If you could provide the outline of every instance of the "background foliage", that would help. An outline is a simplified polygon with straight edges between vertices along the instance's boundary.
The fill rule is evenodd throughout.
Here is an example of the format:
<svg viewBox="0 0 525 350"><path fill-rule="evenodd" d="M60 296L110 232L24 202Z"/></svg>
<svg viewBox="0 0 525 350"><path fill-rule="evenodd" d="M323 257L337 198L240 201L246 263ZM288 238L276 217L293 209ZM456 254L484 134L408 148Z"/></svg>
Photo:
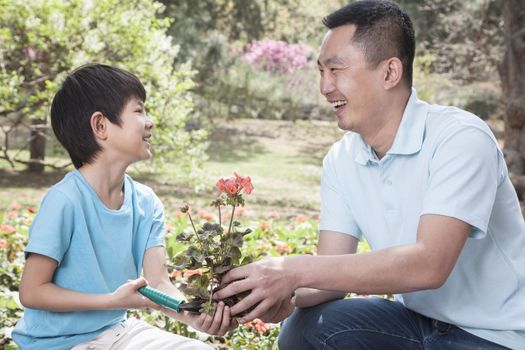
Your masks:
<svg viewBox="0 0 525 350"><path fill-rule="evenodd" d="M100 0L91 2L79 0L62 1L58 0L27 1L15 0L0 0L0 35L0 94L2 101L0 116L4 130L8 130L13 125L29 125L28 120L38 120L42 124L49 125L48 114L50 102L58 86L68 72L85 63L96 62L116 65L133 72L142 79L148 93L147 107L156 124L156 158L158 165L169 159L177 159L182 173L190 173L203 158L205 133L201 130L188 131L185 127L193 108L192 98L188 91L193 85L192 78L193 73L189 65L172 66L179 49L165 33L171 20L157 17L164 6L150 0L136 1ZM8 150L14 150L4 143L4 157L14 158Z"/></svg>

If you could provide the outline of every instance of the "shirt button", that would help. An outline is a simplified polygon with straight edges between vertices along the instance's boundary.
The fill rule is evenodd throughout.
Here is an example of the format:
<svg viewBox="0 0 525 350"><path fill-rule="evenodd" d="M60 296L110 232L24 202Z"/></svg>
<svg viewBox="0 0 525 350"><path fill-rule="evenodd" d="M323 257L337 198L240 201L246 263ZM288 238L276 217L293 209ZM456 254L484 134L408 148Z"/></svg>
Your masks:
<svg viewBox="0 0 525 350"><path fill-rule="evenodd" d="M392 185L392 181L389 179L388 178L385 182L386 185L391 186Z"/></svg>

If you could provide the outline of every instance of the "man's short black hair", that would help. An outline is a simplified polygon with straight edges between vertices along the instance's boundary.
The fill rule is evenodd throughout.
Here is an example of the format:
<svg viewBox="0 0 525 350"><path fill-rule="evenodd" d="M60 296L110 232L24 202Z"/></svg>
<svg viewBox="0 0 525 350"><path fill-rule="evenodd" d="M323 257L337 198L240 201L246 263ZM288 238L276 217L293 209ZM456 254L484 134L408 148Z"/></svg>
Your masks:
<svg viewBox="0 0 525 350"><path fill-rule="evenodd" d="M51 124L56 137L68 152L74 165L78 169L84 164L92 162L101 148L95 139L90 122L91 116L96 112L102 113L111 123L121 125L120 115L124 107L131 98L138 98L145 103L146 97L146 92L140 80L134 74L118 68L100 64L91 64L77 68L67 77L54 97L51 107Z"/></svg>
<svg viewBox="0 0 525 350"><path fill-rule="evenodd" d="M408 86L412 87L412 68L415 52L415 37L412 23L408 15L395 3L382 0L362 0L350 4L334 12L323 19L323 23L327 28L332 29L343 25L352 24L357 26L352 41L362 48L369 65L375 68L382 61L391 57L396 57L400 59L403 65L404 79Z"/></svg>

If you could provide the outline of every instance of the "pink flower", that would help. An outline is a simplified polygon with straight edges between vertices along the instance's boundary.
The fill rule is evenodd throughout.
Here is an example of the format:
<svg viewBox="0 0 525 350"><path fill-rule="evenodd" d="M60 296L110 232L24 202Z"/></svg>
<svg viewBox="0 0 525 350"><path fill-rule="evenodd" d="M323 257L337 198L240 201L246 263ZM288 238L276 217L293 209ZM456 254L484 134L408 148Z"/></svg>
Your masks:
<svg viewBox="0 0 525 350"><path fill-rule="evenodd" d="M7 240L5 239L0 239L0 249L5 249L7 246Z"/></svg>
<svg viewBox="0 0 525 350"><path fill-rule="evenodd" d="M11 225L7 224L0 224L0 232L4 233L8 233L8 234L16 232L16 228Z"/></svg>
<svg viewBox="0 0 525 350"><path fill-rule="evenodd" d="M33 213L33 214L36 213L36 208L31 206L27 208L28 212Z"/></svg>
<svg viewBox="0 0 525 350"><path fill-rule="evenodd" d="M235 174L237 184L242 188L243 192L250 195L254 188L251 182L251 178L249 176L247 177L243 177L234 172L234 176Z"/></svg>
<svg viewBox="0 0 525 350"><path fill-rule="evenodd" d="M305 222L307 219L308 218L304 215L300 214L296 216L295 221L299 223Z"/></svg>
<svg viewBox="0 0 525 350"><path fill-rule="evenodd" d="M182 277L182 273L178 270L173 270L171 274L170 273L170 277L175 279L180 278Z"/></svg>
<svg viewBox="0 0 525 350"><path fill-rule="evenodd" d="M237 209L236 207L235 214L233 214L237 217L242 217L244 216L246 211L244 207L238 207Z"/></svg>
<svg viewBox="0 0 525 350"><path fill-rule="evenodd" d="M236 195L239 189L238 185L235 178L233 176L232 178L224 179L226 178L221 178L217 181L216 185L217 189L221 192L223 192L229 195Z"/></svg>
<svg viewBox="0 0 525 350"><path fill-rule="evenodd" d="M300 69L307 65L312 52L305 44L293 44L282 41L278 41L267 39L264 40L252 42L247 48L242 56L245 60L264 69L273 73L285 73Z"/></svg>
<svg viewBox="0 0 525 350"><path fill-rule="evenodd" d="M233 196L237 195L241 191L247 194L251 194L254 188L251 182L251 177L245 177L241 176L234 172L234 177L226 178L220 178L216 183L216 188L221 192L225 193L229 196Z"/></svg>
<svg viewBox="0 0 525 350"><path fill-rule="evenodd" d="M182 211L176 210L178 211L175 211L171 214L176 218L180 218L184 216L185 216L185 212L184 214Z"/></svg>
<svg viewBox="0 0 525 350"><path fill-rule="evenodd" d="M267 230L271 227L270 223L264 220L262 220L258 223L258 227L262 228L263 230Z"/></svg>
<svg viewBox="0 0 525 350"><path fill-rule="evenodd" d="M21 209L21 205L19 203L13 202L12 204L11 202L10 209L13 210L17 210Z"/></svg>
<svg viewBox="0 0 525 350"><path fill-rule="evenodd" d="M292 248L286 243L282 242L277 242L275 246L276 246L276 250L282 255L283 254L287 254L292 252Z"/></svg>
<svg viewBox="0 0 525 350"><path fill-rule="evenodd" d="M210 221L214 219L213 215L212 214L202 210L199 210L196 215L202 219L206 221Z"/></svg>
<svg viewBox="0 0 525 350"><path fill-rule="evenodd" d="M253 329L254 331L259 333L264 334L268 332L270 328L267 324L259 319L255 319L252 321L248 322L243 326L249 331Z"/></svg>
<svg viewBox="0 0 525 350"><path fill-rule="evenodd" d="M188 278L194 275L199 275L199 276L203 274L203 270L200 268L193 270L186 270L183 275L186 278Z"/></svg>
<svg viewBox="0 0 525 350"><path fill-rule="evenodd" d="M272 218L273 219L278 220L280 218L280 214L279 213L275 211L272 211L268 213L268 217Z"/></svg>

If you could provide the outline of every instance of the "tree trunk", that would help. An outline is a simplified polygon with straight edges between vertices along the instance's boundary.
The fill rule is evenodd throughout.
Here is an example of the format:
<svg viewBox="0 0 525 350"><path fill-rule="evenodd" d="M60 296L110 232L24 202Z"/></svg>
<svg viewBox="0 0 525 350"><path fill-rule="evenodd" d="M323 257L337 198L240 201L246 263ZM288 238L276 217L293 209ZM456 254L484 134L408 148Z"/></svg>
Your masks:
<svg viewBox="0 0 525 350"><path fill-rule="evenodd" d="M44 167L43 162L45 158L46 136L47 124L45 119L33 119L32 122L32 128L30 138L30 162L27 169L31 172L40 173L44 172Z"/></svg>
<svg viewBox="0 0 525 350"><path fill-rule="evenodd" d="M517 180L525 178L525 1L521 0L505 0L504 11L505 54L500 69L500 74L505 101L505 134L504 132L505 143L504 152L509 170L513 176L514 183L521 199L525 196L525 187L521 186L525 181Z"/></svg>

